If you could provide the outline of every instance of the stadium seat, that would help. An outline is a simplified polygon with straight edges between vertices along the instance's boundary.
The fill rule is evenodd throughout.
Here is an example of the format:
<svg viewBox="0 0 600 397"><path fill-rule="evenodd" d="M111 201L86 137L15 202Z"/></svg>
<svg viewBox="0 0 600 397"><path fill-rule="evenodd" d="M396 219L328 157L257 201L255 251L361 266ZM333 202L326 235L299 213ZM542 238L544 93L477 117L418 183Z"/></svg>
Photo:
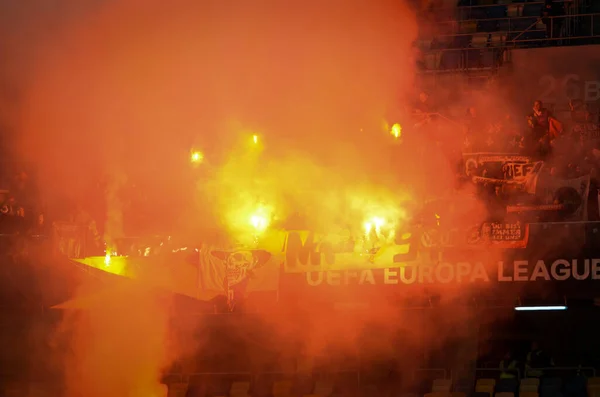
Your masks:
<svg viewBox="0 0 600 397"><path fill-rule="evenodd" d="M233 382L231 385L229 392L229 397L245 397L249 396L250 384L250 382Z"/></svg>
<svg viewBox="0 0 600 397"><path fill-rule="evenodd" d="M273 397L288 397L292 395L292 383L291 381L287 381L283 380L285 381L277 381L273 383L272 394Z"/></svg>
<svg viewBox="0 0 600 397"><path fill-rule="evenodd" d="M521 397L523 392L534 392L537 394L539 387L540 382L538 378L525 378L521 380L519 389ZM532 397L534 396L530 396L528 397Z"/></svg>
<svg viewBox="0 0 600 397"><path fill-rule="evenodd" d="M514 393L510 392L500 392L495 394L495 397L515 397Z"/></svg>
<svg viewBox="0 0 600 397"><path fill-rule="evenodd" d="M490 38L490 42L491 46L503 46L506 41L506 34L500 33L493 33Z"/></svg>
<svg viewBox="0 0 600 397"><path fill-rule="evenodd" d="M519 384L517 379L515 378L509 379L511 378L506 378L508 379L500 379L497 383L495 389L496 395L500 394L501 393L509 393L516 394L519 388Z"/></svg>
<svg viewBox="0 0 600 397"><path fill-rule="evenodd" d="M478 28L478 25L476 21L465 21L460 23L459 28L460 33L467 34L472 33L476 33Z"/></svg>
<svg viewBox="0 0 600 397"><path fill-rule="evenodd" d="M435 379L433 382L431 392L432 390L432 393L440 392L445 393L449 393L451 389L452 385L452 381L449 379Z"/></svg>
<svg viewBox="0 0 600 397"><path fill-rule="evenodd" d="M564 395L567 397L585 397L587 393L587 385L586 378L582 376L575 376L570 378L565 381L564 388Z"/></svg>
<svg viewBox="0 0 600 397"><path fill-rule="evenodd" d="M474 382L470 379L462 378L460 378L454 382L454 388L455 392L463 392L468 395L471 395L473 391Z"/></svg>
<svg viewBox="0 0 600 397"><path fill-rule="evenodd" d="M511 18L517 17L521 16L523 5L519 4L511 4L507 5L507 16Z"/></svg>
<svg viewBox="0 0 600 397"><path fill-rule="evenodd" d="M479 34L473 35L471 43L472 48L484 48L488 46L489 36L487 33L481 33Z"/></svg>
<svg viewBox="0 0 600 397"><path fill-rule="evenodd" d="M491 395L490 393L484 392L476 392L472 395L475 397L490 397Z"/></svg>
<svg viewBox="0 0 600 397"><path fill-rule="evenodd" d="M539 397L539 396L538 392L532 392L524 391L520 391L519 396L520 397Z"/></svg>
<svg viewBox="0 0 600 397"><path fill-rule="evenodd" d="M179 382L177 383L171 383L168 385L168 389L167 396L170 397L186 397L186 394L188 390L188 383Z"/></svg>
<svg viewBox="0 0 600 397"><path fill-rule="evenodd" d="M562 386L562 379L558 377L551 377L547 378L543 378L540 383L540 387L543 388L553 388L560 389Z"/></svg>
<svg viewBox="0 0 600 397"><path fill-rule="evenodd" d="M483 378L482 379L478 379L476 383L475 390L476 394L479 393L485 393L489 396L493 396L496 382L495 379L491 379Z"/></svg>
<svg viewBox="0 0 600 397"><path fill-rule="evenodd" d="M432 393L427 393L423 396L426 397L451 397L451 393L449 392L430 392Z"/></svg>
<svg viewBox="0 0 600 397"><path fill-rule="evenodd" d="M463 392L453 392L449 395L452 397L466 397L467 395L467 393Z"/></svg>
<svg viewBox="0 0 600 397"><path fill-rule="evenodd" d="M587 393L588 397L600 397L600 378L598 377L593 377L588 379L587 384Z"/></svg>

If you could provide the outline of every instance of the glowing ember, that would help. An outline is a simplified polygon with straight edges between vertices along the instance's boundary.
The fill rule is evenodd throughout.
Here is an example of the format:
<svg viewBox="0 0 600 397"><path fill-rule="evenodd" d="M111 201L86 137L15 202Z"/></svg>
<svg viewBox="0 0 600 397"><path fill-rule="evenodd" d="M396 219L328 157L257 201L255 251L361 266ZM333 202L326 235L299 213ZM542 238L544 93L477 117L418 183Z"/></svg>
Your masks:
<svg viewBox="0 0 600 397"><path fill-rule="evenodd" d="M195 164L199 164L203 162L204 158L204 156L201 152L197 151L193 151L191 154L190 161Z"/></svg>
<svg viewBox="0 0 600 397"><path fill-rule="evenodd" d="M390 130L390 134L396 138L396 139L401 137L402 133L402 126L399 124L397 123L393 125L392 126Z"/></svg>

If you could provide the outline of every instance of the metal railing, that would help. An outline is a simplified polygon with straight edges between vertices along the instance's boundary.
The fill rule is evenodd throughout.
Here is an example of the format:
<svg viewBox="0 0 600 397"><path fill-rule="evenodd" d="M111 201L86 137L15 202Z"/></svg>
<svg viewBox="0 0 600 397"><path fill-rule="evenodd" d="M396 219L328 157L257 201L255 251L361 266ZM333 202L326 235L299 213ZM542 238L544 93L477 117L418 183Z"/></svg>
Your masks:
<svg viewBox="0 0 600 397"><path fill-rule="evenodd" d="M470 4L468 5L460 5L456 7L448 8L442 8L431 10L422 10L417 13L417 17L425 17L432 14L447 15L454 13L456 13L460 16L467 16L467 18L471 18L472 12L479 12L480 10L504 8L508 9L510 7L522 7L526 4L530 6L535 5L541 6L546 2L542 1L539 1L523 3L490 4L481 5L479 4L472 4L477 2L477 0L469 0ZM566 8L575 4L575 0L555 0L554 3L563 3Z"/></svg>
<svg viewBox="0 0 600 397"><path fill-rule="evenodd" d="M599 30L600 26L595 27L594 24L600 24L599 13L587 13L585 14L575 14L560 16L554 16L542 19L537 16L520 16L497 18L441 22L437 23L440 32L447 32L433 37L433 41L447 42L456 37L482 35L507 36L507 41L513 41L528 32L550 33L550 36L543 39L563 39L596 37L600 34ZM544 23L546 19L550 21L549 29ZM573 32L571 28L577 28Z"/></svg>
<svg viewBox="0 0 600 397"><path fill-rule="evenodd" d="M550 18L550 29L538 29L541 22L537 19L529 17L523 17L500 19L507 22L507 30L488 32L478 32L468 33L460 32L438 36L430 40L421 40L420 45L423 57L417 63L422 72L453 72L462 70L495 69L502 65L507 59L506 50L520 48L529 48L559 45L600 44L600 14L595 14L580 14ZM563 35L561 30L554 29L557 25L563 27L579 24L579 30L570 35ZM515 30L519 23L514 21L536 19L526 29Z"/></svg>
<svg viewBox="0 0 600 397"><path fill-rule="evenodd" d="M198 372L200 373L178 374L168 374L162 377L164 382L168 384L182 384L195 383L199 381L213 381L225 378L230 380L241 381L245 381L254 384L262 377L266 376L271 378L278 377L282 379L290 379L303 375L298 372L263 372L259 373L247 372ZM412 377L410 378L414 383L419 380L450 379L454 380L463 379L468 379L474 376L475 379L488 378L497 378L502 372L507 372L516 374L516 380L522 379L521 373L518 369L510 370L504 370L500 368L476 368L470 370L448 371L442 368L418 369L411 372ZM313 381L322 379L331 383L335 383L335 377L341 375L352 375L356 380L358 389L361 387L361 377L362 371L358 368L357 370L318 372L314 372L309 374ZM547 374L559 372L571 375L579 374L596 377L596 369L592 367L548 367L536 369ZM419 377L419 374L433 374L436 376L423 376ZM482 377L477 374L487 374Z"/></svg>

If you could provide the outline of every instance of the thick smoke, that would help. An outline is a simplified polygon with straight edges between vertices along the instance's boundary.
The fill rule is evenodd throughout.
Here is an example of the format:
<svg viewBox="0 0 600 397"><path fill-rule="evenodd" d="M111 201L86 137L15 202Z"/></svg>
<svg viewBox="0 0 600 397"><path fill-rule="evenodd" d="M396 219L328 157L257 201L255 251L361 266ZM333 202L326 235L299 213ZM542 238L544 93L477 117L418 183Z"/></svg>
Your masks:
<svg viewBox="0 0 600 397"><path fill-rule="evenodd" d="M411 205L454 187L454 171L439 149L416 150L410 126L403 126L407 142L395 141L383 124L397 122L407 93L414 92L412 46L417 30L414 14L403 2L391 0L341 2L201 1L162 2L135 0L110 3L67 23L36 52L31 69L23 77L23 96L16 123L21 155L42 164L41 183L47 196L68 197L89 208L106 203L104 231L108 241L124 231L124 202L140 199L128 209L161 231L197 233L196 240L213 241L219 232L236 242L245 231L250 214L260 205L276 225L298 212L314 228L326 231L334 224L361 230L365 218L379 215L402 220L410 218ZM74 354L67 362L80 370L66 379L72 396L94 389L98 395L126 395L130 390L153 389L170 357L164 350L169 306L155 300L147 290L124 294L108 294L103 305L64 323L75 329ZM401 316L393 305L384 305L344 327L319 328L317 324L331 323L323 314L315 314L305 352L314 356L332 341L342 350L354 348L365 330L364 320L382 326L381 335L393 335L400 327L412 345L435 347L445 339L435 333L437 318L428 319L418 328L411 316ZM261 319L297 340L308 330L291 327L293 321L282 315ZM189 150L202 150L205 162L190 171ZM471 225L479 221L479 212L469 207L460 222ZM447 305L463 292L448 288ZM454 313L456 324L469 316L460 310ZM135 367L132 384L122 376ZM385 351L385 344L371 348L373 352ZM98 188L100 180L108 181L106 189ZM293 343L281 345L293 353Z"/></svg>

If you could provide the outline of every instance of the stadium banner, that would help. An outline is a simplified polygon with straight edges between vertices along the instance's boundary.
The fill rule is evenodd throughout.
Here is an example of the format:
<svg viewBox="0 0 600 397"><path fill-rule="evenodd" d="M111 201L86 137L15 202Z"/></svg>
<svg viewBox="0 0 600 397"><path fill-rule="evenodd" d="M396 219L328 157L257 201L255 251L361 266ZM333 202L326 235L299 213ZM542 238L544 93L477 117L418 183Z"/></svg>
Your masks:
<svg viewBox="0 0 600 397"><path fill-rule="evenodd" d="M512 165L512 169L517 171L516 174L513 172L516 177L519 173L525 176L534 163L531 157L512 153L500 153L478 152L476 153L463 153L463 161L465 165L465 174L470 175L481 174L477 172L487 165L495 165L500 167L504 167L504 165Z"/></svg>
<svg viewBox="0 0 600 397"><path fill-rule="evenodd" d="M514 91L508 94L517 101L516 105L530 108L533 101L538 99L552 106L557 114L558 112L568 110L568 104L573 100L580 100L593 107L597 105L600 98L600 55L595 46L588 46L554 47L511 50L511 56L512 68L506 70L507 74L504 86ZM598 111L594 107L593 112Z"/></svg>
<svg viewBox="0 0 600 397"><path fill-rule="evenodd" d="M543 161L534 161L531 157L515 154L491 153L463 153L463 161L465 166L464 171L466 176L470 177L473 183L478 184L508 185L519 190L533 194L535 192L538 179L544 165Z"/></svg>
<svg viewBox="0 0 600 397"><path fill-rule="evenodd" d="M277 291L279 284L279 277L282 258L280 254L275 253L260 249L221 249L204 245L199 251L198 282L202 296L214 296L225 295L229 303L233 304L237 301L244 298L249 292L268 291Z"/></svg>
<svg viewBox="0 0 600 397"><path fill-rule="evenodd" d="M435 257L440 250L457 249L464 249L476 252L485 252L490 249L518 249L527 247L529 239L529 225L517 223L486 223L474 226L467 230L456 228L450 229L438 227L424 228L415 227L412 231L397 234L393 240L375 244L347 235L325 235L307 231L288 231L284 249L284 273L304 273L318 271L361 270L366 268L373 269L384 269L400 265L405 266L415 263L421 263Z"/></svg>
<svg viewBox="0 0 600 397"><path fill-rule="evenodd" d="M368 269L356 270L352 269L331 271L312 271L305 274L306 284L313 287L321 286L382 285L441 284L460 283L513 283L518 282L522 283L546 281L591 280L600 280L600 259L565 259L549 260L539 259L532 260L497 261L493 263L477 262L450 262L401 264L396 266L382 269Z"/></svg>

